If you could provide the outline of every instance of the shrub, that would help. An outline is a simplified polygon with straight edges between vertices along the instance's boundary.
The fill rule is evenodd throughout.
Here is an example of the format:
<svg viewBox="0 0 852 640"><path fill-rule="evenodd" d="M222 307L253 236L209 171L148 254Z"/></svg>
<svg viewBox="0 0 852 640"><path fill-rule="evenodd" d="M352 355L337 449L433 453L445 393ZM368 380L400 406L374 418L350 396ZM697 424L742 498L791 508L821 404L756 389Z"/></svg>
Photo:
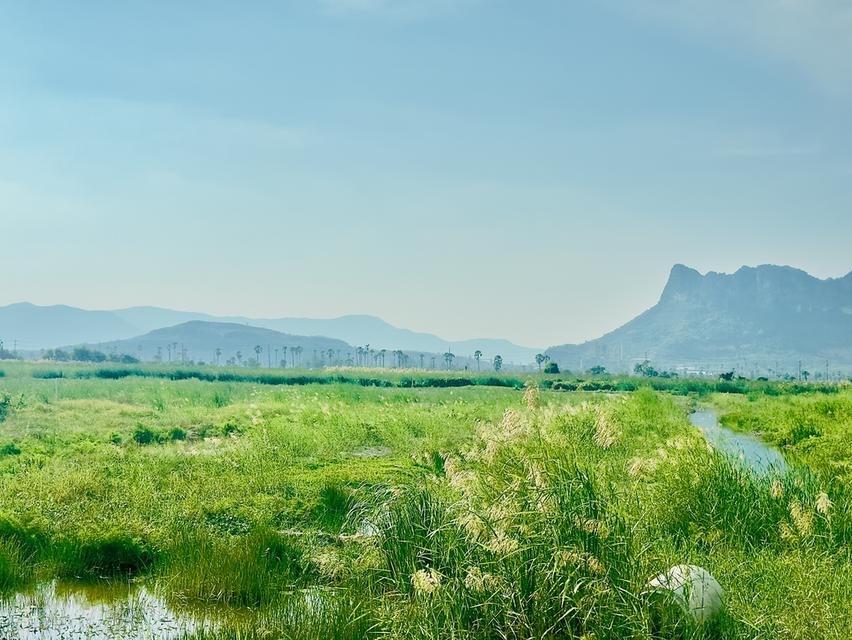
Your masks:
<svg viewBox="0 0 852 640"><path fill-rule="evenodd" d="M65 377L62 371L36 371L32 373L32 377L36 379L60 379Z"/></svg>
<svg viewBox="0 0 852 640"><path fill-rule="evenodd" d="M21 449L14 443L8 443L0 447L0 457L8 456L13 455L21 455Z"/></svg>
<svg viewBox="0 0 852 640"><path fill-rule="evenodd" d="M162 436L149 428L142 425L137 425L132 436L135 442L140 445L147 445L161 442Z"/></svg>
<svg viewBox="0 0 852 640"><path fill-rule="evenodd" d="M169 435L169 439L173 441L181 441L186 440L187 434L185 430L179 427L175 427L170 430Z"/></svg>
<svg viewBox="0 0 852 640"><path fill-rule="evenodd" d="M544 374L559 374L560 372L557 362L549 362L544 368Z"/></svg>

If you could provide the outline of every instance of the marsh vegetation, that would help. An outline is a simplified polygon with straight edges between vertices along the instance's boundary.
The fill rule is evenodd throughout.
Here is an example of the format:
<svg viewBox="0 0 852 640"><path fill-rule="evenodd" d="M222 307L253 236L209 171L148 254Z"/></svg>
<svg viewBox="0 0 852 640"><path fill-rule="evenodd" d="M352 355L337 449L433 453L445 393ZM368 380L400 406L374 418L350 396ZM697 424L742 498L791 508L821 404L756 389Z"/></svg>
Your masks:
<svg viewBox="0 0 852 640"><path fill-rule="evenodd" d="M530 385L520 378L338 371L321 380L292 371L284 381L242 371L242 377L150 367L100 369L73 365L55 373L31 364L9 363L0 387L0 593L0 636L12 638L40 637L21 625L23 610L63 617L55 601L72 598L89 622L106 606L132 630L104 636L92 625L89 637L220 638L598 638L707 637L730 638L847 638L852 624L852 522L848 448L852 395L848 387L749 383L735 391L707 381L535 377ZM725 588L727 611L712 627L657 631L643 589L650 578L682 562L706 567ZM710 446L687 416L699 402L718 411L724 425L761 435L787 455L787 468L756 469ZM79 604L90 585L124 585L116 596Z"/></svg>

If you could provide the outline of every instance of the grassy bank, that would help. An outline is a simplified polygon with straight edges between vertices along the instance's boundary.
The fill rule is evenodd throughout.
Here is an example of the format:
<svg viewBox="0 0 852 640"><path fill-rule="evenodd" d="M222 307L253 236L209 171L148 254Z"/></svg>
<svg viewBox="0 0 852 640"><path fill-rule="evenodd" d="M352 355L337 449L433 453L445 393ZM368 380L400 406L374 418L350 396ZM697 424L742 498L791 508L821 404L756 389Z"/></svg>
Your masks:
<svg viewBox="0 0 852 640"><path fill-rule="evenodd" d="M688 633L725 638L845 638L852 620L850 492L844 475L824 473L843 451L824 439L811 444L812 458L802 455L787 477L760 477L710 449L686 419L687 400L647 388L613 394L539 390L541 381L522 392L514 385L449 387L400 384L408 374L392 374L387 386L341 382L269 384L254 380L158 375L101 377L88 368L63 370L63 376L32 375L47 370L19 364L0 383L0 396L10 398L0 431L0 590L8 593L53 577L87 580L142 578L176 610L216 619L217 625L192 637L231 638L651 638L653 625L642 591L649 578L675 564L687 562L707 567L725 587L728 609L716 627ZM731 422L752 430L782 407L818 417L821 433L848 433L846 392L770 395L754 392L711 396Z"/></svg>

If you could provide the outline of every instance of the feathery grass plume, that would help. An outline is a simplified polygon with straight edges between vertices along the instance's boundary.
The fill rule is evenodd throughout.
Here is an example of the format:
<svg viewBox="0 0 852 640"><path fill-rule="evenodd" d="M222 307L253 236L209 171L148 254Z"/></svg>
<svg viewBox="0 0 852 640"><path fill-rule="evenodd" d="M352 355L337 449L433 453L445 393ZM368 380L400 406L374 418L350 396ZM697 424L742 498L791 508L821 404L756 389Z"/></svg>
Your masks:
<svg viewBox="0 0 852 640"><path fill-rule="evenodd" d="M805 509L798 499L791 501L789 507L789 511L794 524L800 536L805 537L810 535L813 530L813 518L811 513Z"/></svg>
<svg viewBox="0 0 852 640"><path fill-rule="evenodd" d="M519 544L517 540L508 536L504 530L497 530L495 534L485 545L486 548L497 556L504 557L513 553L519 549Z"/></svg>
<svg viewBox="0 0 852 640"><path fill-rule="evenodd" d="M783 486L777 478L772 481L770 492L771 497L775 499L779 499L784 496L784 491Z"/></svg>
<svg viewBox="0 0 852 640"><path fill-rule="evenodd" d="M425 595L430 595L436 592L441 587L442 575L431 567L429 568L416 571L411 577L411 582L415 593Z"/></svg>
<svg viewBox="0 0 852 640"><path fill-rule="evenodd" d="M475 565L468 568L466 575L464 579L464 584L467 589L476 593L492 593L506 589L505 581L499 576L492 573L482 571L478 566Z"/></svg>
<svg viewBox="0 0 852 640"><path fill-rule="evenodd" d="M538 384L532 380L528 380L525 384L523 398L529 410L534 411L540 407L541 396Z"/></svg>
<svg viewBox="0 0 852 640"><path fill-rule="evenodd" d="M816 510L822 515L827 516L831 510L833 506L833 504L826 492L822 491L818 495L816 499Z"/></svg>
<svg viewBox="0 0 852 640"><path fill-rule="evenodd" d="M609 418L605 409L601 407L596 408L595 428L594 441L597 446L603 449L608 449L616 442L617 438L615 430L611 424Z"/></svg>

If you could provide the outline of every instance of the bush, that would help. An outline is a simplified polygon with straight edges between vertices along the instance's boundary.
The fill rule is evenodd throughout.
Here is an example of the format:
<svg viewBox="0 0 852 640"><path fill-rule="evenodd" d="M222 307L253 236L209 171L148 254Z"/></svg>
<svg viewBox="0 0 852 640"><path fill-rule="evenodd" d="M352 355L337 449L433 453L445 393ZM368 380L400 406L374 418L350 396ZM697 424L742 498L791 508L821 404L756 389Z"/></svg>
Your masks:
<svg viewBox="0 0 852 640"><path fill-rule="evenodd" d="M21 455L21 449L14 443L8 443L0 447L0 457L8 456L13 455Z"/></svg>
<svg viewBox="0 0 852 640"><path fill-rule="evenodd" d="M32 377L36 379L60 379L65 377L62 371L36 371L32 373Z"/></svg>
<svg viewBox="0 0 852 640"><path fill-rule="evenodd" d="M186 440L187 434L185 430L179 427L175 427L170 430L169 435L169 439L173 441L181 441Z"/></svg>
<svg viewBox="0 0 852 640"><path fill-rule="evenodd" d="M544 368L544 374L559 374L560 372L557 362L549 362Z"/></svg>
<svg viewBox="0 0 852 640"><path fill-rule="evenodd" d="M149 428L142 425L137 425L132 436L134 441L141 446L162 442L162 436Z"/></svg>

